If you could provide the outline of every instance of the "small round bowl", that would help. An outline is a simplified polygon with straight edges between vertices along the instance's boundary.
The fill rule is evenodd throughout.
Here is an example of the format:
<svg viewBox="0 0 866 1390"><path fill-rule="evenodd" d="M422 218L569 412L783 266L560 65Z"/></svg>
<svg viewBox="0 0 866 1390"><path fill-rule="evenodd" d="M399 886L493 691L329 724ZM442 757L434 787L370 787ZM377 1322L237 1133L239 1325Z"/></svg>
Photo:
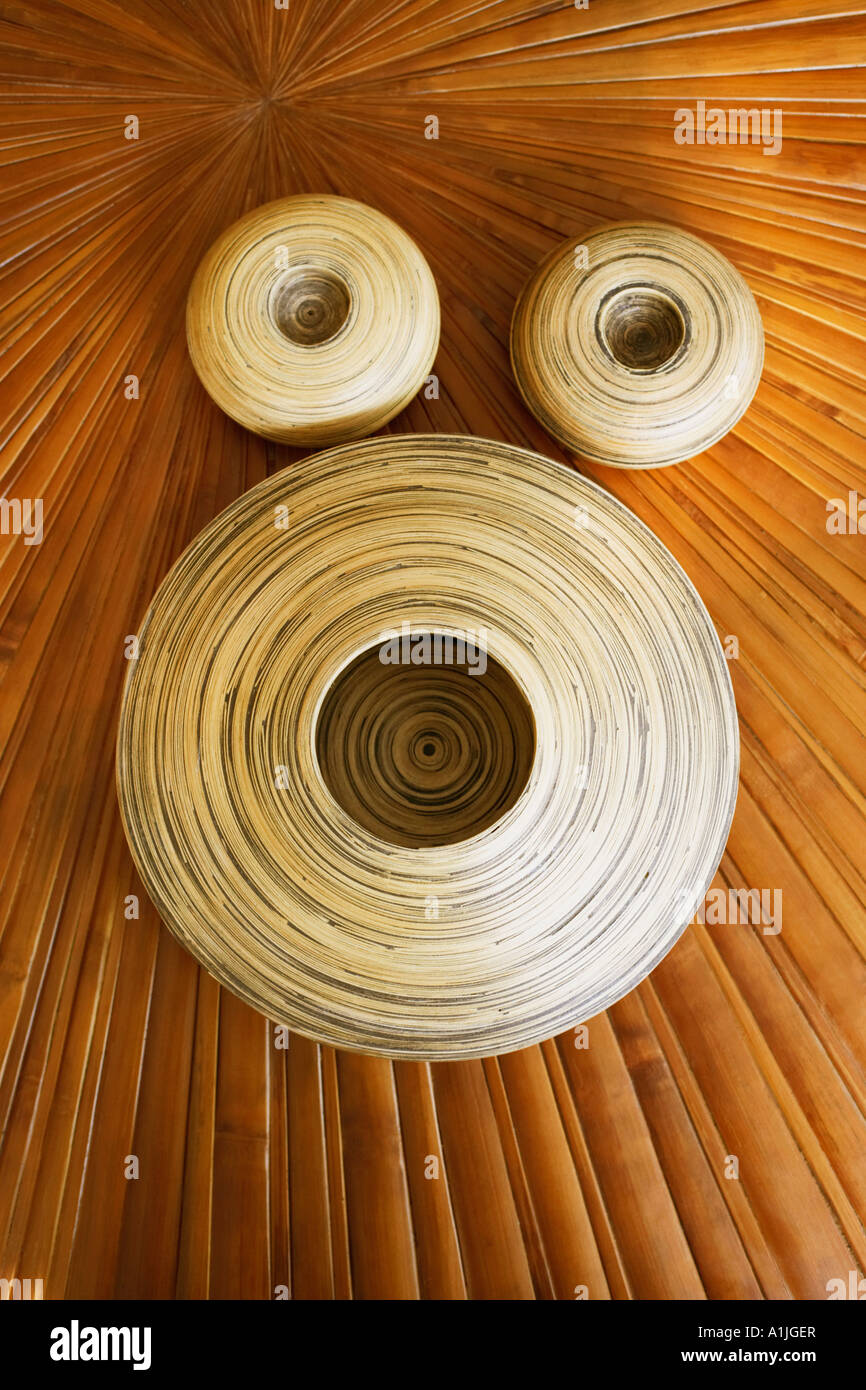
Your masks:
<svg viewBox="0 0 866 1390"><path fill-rule="evenodd" d="M518 298L511 325L511 361L517 384L529 408L549 432L571 450L595 462L618 467L647 468L678 463L706 449L727 433L748 407L760 380L764 351L763 327L755 300L742 276L721 254L695 236L671 226L642 222L608 224L558 246L536 269Z"/></svg>
<svg viewBox="0 0 866 1390"><path fill-rule="evenodd" d="M319 195L290 197L258 207L226 230L208 251L194 276L187 303L186 327L190 358L204 386L218 406L247 429L277 441L301 446L351 441L375 431L399 412L417 392L429 373L439 344L439 299L432 273L418 247L400 227L379 211L345 197Z"/></svg>

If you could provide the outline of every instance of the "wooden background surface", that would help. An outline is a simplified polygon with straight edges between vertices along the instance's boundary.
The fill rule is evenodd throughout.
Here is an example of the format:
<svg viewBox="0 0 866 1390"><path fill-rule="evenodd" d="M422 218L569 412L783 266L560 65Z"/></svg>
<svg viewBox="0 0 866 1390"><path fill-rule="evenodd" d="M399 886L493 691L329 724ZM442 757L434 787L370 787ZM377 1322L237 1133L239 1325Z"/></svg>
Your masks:
<svg viewBox="0 0 866 1390"><path fill-rule="evenodd" d="M3 496L44 499L44 540L3 536L0 858L0 1275L45 1279L45 1296L268 1297L283 1284L297 1297L571 1298L580 1284L595 1298L825 1298L827 1281L866 1267L866 1042L864 1038L866 843L864 536L828 534L826 503L864 484L863 8L837 1L592 0L588 9L522 0L291 0L287 13L263 1L95 0L21 4L3 7L2 305L7 328ZM576 1050L571 1034L503 1059L429 1067L334 1053L298 1038L277 1052L269 1023L217 987L173 941L143 897L139 920L124 920L126 895L140 892L119 825L112 766L125 643L170 562L217 509L294 456L235 427L204 395L185 353L182 306L197 260L224 226L262 200L305 189L353 195L396 217L419 242L439 282L443 313L439 400L416 399L392 429L475 432L562 456L520 404L507 368L507 324L523 277L555 242L605 219L644 216L675 222L709 239L746 274L767 332L767 366L754 405L732 435L686 465L637 475L588 468L666 541L699 588L721 632L740 642L731 668L742 724L742 791L718 884L783 891L783 930L695 924L645 985L589 1026L589 1048ZM674 109L698 102L782 108L784 148L675 145ZM128 114L140 118L138 141L123 138ZM123 1177L128 1154L140 1158L139 1180ZM427 1155L440 1158L440 1179L425 1179ZM429 114L439 116L439 140L424 137ZM140 399L124 396L128 375L140 378ZM726 1155L739 1158L739 1179L725 1178Z"/></svg>

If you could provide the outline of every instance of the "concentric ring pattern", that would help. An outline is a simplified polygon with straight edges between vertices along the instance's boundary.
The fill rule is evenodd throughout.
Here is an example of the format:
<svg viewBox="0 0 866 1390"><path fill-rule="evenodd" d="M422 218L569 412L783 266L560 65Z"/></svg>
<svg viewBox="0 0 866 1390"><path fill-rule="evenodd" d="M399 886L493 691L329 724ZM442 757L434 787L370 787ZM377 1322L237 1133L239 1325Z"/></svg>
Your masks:
<svg viewBox="0 0 866 1390"><path fill-rule="evenodd" d="M188 5L179 0L21 0L0 19L3 105L3 498L44 502L25 533L3 526L0 646L0 1276L43 1278L45 1297L382 1298L704 1298L826 1298L828 1281L866 1272L866 977L865 536L856 526L864 494L863 5L857 3L606 0L583 9L526 0L364 0ZM331 193L353 198L393 218L417 244L438 282L443 331L430 382L392 423L394 433L472 434L520 445L575 466L628 506L674 554L705 602L727 656L741 727L740 787L730 838L706 908L646 981L579 1032L482 1062L389 1062L287 1036L213 980L160 924L127 851L114 792L114 746L128 653L159 583L199 531L243 492L302 456L236 426L206 395L187 356L183 309L198 263L221 234L252 208L287 195ZM765 325L766 361L755 400L725 439L668 469L610 470L564 451L525 408L508 366L508 326L521 285L552 248L605 222L636 220L678 225L717 248L747 280ZM697 107L779 112L782 146L675 139ZM139 1180L123 1176L129 1154L139 1157ZM735 889L759 895L741 914Z"/></svg>
<svg viewBox="0 0 866 1390"><path fill-rule="evenodd" d="M529 704L512 677L482 644L483 634L445 632L413 633L408 623L346 664L334 679L319 706L315 731L315 755L325 786L350 817L387 843L411 846L440 846L472 838L503 817L521 795L531 772L537 746L535 720ZM435 903L425 903L425 916L436 919Z"/></svg>
<svg viewBox="0 0 866 1390"><path fill-rule="evenodd" d="M170 571L142 624L138 655L130 670L118 736L118 790L128 837L147 890L178 937L218 978L271 1018L333 1045L395 1057L453 1060L515 1050L585 1021L630 991L668 951L702 900L721 858L734 808L739 757L736 715L726 662L707 612L676 562L641 522L597 486L537 454L462 436L405 436L328 450L260 484L214 520ZM318 712L337 671L406 622L417 632L484 633L484 647L516 680L535 719L536 739L530 778L517 803L490 826L458 845L399 847L366 830L328 795L315 754ZM451 717L472 732L457 703Z"/></svg>
<svg viewBox="0 0 866 1390"><path fill-rule="evenodd" d="M721 255L697 237L666 225L636 222L601 227L554 249L530 278L519 297L512 322L510 348L516 381L528 405L549 431L585 458L618 467L655 467L683 461L717 442L746 410L758 386L764 355L763 329L755 301L741 274ZM578 268L576 252L587 260Z"/></svg>
<svg viewBox="0 0 866 1390"><path fill-rule="evenodd" d="M273 439L292 444L336 443L368 434L390 420L419 391L435 358L439 333L439 308L435 282L422 253L395 221L353 199L298 196L272 201L246 215L220 236L197 267L186 306L187 341L193 364L215 402L241 424Z"/></svg>

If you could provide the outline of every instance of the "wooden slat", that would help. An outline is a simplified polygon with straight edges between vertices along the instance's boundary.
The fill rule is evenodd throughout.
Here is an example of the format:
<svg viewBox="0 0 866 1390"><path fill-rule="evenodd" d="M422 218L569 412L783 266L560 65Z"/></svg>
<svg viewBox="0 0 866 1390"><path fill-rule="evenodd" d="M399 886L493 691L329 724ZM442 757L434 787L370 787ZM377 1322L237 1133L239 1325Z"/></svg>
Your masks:
<svg viewBox="0 0 866 1390"><path fill-rule="evenodd" d="M407 1175L416 1243L420 1292L422 1298L450 1300L467 1298L449 1185L449 1174L445 1166L429 1063L396 1062L394 1066Z"/></svg>
<svg viewBox="0 0 866 1390"><path fill-rule="evenodd" d="M259 1299L272 1296L270 1281L268 1150L269 1041L267 1021L243 1006L235 997L223 989L220 999L219 1045L215 1104L210 1289L213 1298Z"/></svg>
<svg viewBox="0 0 866 1390"><path fill-rule="evenodd" d="M320 1048L304 1038L292 1036L288 1058L290 1203L292 1214L291 1242L293 1296L302 1299L332 1298L334 1294L334 1263L331 1245L327 1159L325 1143Z"/></svg>
<svg viewBox="0 0 866 1390"><path fill-rule="evenodd" d="M341 1122L354 1294L356 1298L412 1299L419 1295L410 1207L392 1064L384 1059L363 1058L351 1053L341 1053L338 1060Z"/></svg>

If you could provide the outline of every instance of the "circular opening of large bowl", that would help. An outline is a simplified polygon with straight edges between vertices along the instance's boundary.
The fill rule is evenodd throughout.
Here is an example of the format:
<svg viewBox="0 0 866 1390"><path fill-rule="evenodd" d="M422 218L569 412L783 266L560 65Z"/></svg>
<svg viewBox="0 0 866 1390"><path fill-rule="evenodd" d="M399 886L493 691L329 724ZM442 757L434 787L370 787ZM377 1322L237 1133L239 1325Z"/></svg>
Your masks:
<svg viewBox="0 0 866 1390"><path fill-rule="evenodd" d="M509 671L470 636L441 631L404 633L365 650L338 673L322 700L315 731L316 751L321 773L332 796L355 821L382 840L403 846L429 847L453 844L471 838L497 822L513 807L528 781L535 753L536 735L532 709Z"/></svg>

